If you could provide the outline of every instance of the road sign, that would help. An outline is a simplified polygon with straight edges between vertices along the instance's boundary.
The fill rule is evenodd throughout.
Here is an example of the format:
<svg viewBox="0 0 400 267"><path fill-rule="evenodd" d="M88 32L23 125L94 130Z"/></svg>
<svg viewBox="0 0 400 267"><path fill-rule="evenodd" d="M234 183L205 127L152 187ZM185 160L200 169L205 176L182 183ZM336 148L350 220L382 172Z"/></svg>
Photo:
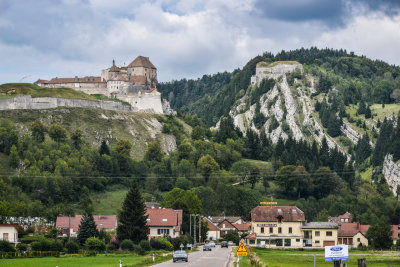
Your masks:
<svg viewBox="0 0 400 267"><path fill-rule="evenodd" d="M247 250L243 243L241 242L238 249L237 250L237 256L247 256L248 252L247 254Z"/></svg>

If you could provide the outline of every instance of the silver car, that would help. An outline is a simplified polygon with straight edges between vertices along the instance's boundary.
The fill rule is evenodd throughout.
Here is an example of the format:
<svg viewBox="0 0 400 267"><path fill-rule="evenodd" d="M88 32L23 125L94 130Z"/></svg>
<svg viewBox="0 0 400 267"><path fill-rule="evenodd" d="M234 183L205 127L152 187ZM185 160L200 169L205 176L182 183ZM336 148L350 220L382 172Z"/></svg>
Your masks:
<svg viewBox="0 0 400 267"><path fill-rule="evenodd" d="M187 262L188 262L188 253L187 255L186 251L180 250L179 251L175 251L173 254L173 262L175 262L181 260Z"/></svg>
<svg viewBox="0 0 400 267"><path fill-rule="evenodd" d="M211 241L208 243L210 247L215 247L215 242L213 241Z"/></svg>

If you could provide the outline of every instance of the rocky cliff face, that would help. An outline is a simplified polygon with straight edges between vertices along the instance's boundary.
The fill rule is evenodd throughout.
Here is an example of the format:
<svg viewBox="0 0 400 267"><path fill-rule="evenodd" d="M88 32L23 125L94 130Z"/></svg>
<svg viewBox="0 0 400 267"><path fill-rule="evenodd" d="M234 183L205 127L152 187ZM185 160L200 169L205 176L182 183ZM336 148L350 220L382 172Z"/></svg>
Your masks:
<svg viewBox="0 0 400 267"><path fill-rule="evenodd" d="M336 146L343 152L347 154L337 141L327 134L322 125L314 109L314 103L311 97L312 92L315 92L313 77L303 77L309 82L295 80L291 86L288 84L287 73L297 70L302 70L303 68L296 65L291 68L283 67L279 64L274 67L270 68L269 73L279 73L279 75L264 75L262 71L260 75L256 74L257 78L252 78L253 82L253 87L258 86L263 79L270 78L274 78L276 82L274 88L261 96L259 100L260 108L260 112L267 118L263 126L258 129L253 122L256 111L256 104L247 107L249 95L244 95L237 103L235 107L231 109L230 114L233 117L235 125L245 134L246 130L249 128L259 133L261 130L265 130L266 134L273 142L277 142L279 138L287 139L289 133L297 140L306 140L310 141L315 140L320 143L324 137L327 139L328 146L332 148ZM360 135L349 125L345 124L342 128L342 132L352 141L356 143Z"/></svg>
<svg viewBox="0 0 400 267"><path fill-rule="evenodd" d="M395 163L393 160L393 155L387 154L384 160L382 172L388 184L390 189L393 193L395 195L397 195L397 189L400 185L400 163Z"/></svg>

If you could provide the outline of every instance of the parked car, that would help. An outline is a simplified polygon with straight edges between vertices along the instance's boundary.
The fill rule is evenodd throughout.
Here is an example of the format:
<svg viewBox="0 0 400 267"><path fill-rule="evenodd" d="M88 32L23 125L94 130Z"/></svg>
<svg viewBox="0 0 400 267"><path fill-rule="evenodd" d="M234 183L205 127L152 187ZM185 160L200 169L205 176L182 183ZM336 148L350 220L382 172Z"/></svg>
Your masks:
<svg viewBox="0 0 400 267"><path fill-rule="evenodd" d="M228 242L226 241L222 241L221 244L221 248L225 247L228 248Z"/></svg>
<svg viewBox="0 0 400 267"><path fill-rule="evenodd" d="M211 246L209 247L215 247L215 242L214 241L210 241L208 244Z"/></svg>
<svg viewBox="0 0 400 267"><path fill-rule="evenodd" d="M231 241L228 241L228 246L233 246L235 244Z"/></svg>
<svg viewBox="0 0 400 267"><path fill-rule="evenodd" d="M205 244L203 247L203 251L211 251L212 250L210 245L209 244Z"/></svg>
<svg viewBox="0 0 400 267"><path fill-rule="evenodd" d="M181 260L187 262L188 262L188 253L187 255L186 251L180 250L173 252L173 262L175 262Z"/></svg>

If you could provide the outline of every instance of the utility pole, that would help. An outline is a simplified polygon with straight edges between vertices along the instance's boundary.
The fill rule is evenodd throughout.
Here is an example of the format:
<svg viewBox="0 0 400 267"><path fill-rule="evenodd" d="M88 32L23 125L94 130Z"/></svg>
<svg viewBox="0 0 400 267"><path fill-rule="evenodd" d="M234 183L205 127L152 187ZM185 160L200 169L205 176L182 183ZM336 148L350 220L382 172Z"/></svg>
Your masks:
<svg viewBox="0 0 400 267"><path fill-rule="evenodd" d="M193 222L194 228L194 244L195 246L197 242L196 239L196 215L193 215L194 219L194 224Z"/></svg>
<svg viewBox="0 0 400 267"><path fill-rule="evenodd" d="M201 242L201 216L199 213L198 217L199 215L199 242Z"/></svg>
<svg viewBox="0 0 400 267"><path fill-rule="evenodd" d="M190 223L190 237L192 237L192 229L191 224L192 218L192 214L188 215L191 217L189 217L190 221L189 219Z"/></svg>

